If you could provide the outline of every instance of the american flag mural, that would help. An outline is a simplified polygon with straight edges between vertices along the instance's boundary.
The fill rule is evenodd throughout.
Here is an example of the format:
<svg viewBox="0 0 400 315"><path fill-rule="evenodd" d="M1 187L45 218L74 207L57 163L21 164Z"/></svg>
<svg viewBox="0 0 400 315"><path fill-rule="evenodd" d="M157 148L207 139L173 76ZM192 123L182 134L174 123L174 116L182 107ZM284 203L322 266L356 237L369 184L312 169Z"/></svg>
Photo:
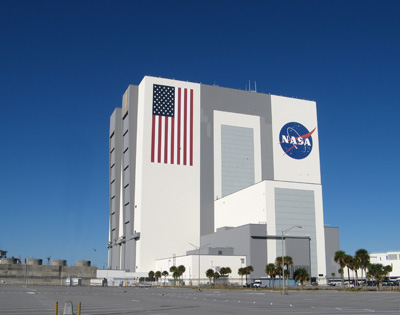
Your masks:
<svg viewBox="0 0 400 315"><path fill-rule="evenodd" d="M193 89L153 84L152 128L151 149L151 162L156 163L160 163L193 166Z"/></svg>

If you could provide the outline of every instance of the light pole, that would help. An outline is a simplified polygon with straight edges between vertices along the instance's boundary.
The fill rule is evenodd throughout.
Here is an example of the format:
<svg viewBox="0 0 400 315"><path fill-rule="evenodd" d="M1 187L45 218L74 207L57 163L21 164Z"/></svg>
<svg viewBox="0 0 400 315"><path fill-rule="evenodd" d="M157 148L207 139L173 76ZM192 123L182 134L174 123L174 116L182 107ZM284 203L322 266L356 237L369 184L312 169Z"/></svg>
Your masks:
<svg viewBox="0 0 400 315"><path fill-rule="evenodd" d="M188 243L192 246L195 247L198 251L198 291L200 291L200 258L201 256L200 252L201 248L205 248L203 247L210 245L209 243L202 246L197 246L191 243Z"/></svg>
<svg viewBox="0 0 400 315"><path fill-rule="evenodd" d="M282 291L284 296L286 294L285 289L285 269L284 258L285 254L284 237L285 233L289 231L294 228L302 228L302 226L293 226L287 229L282 231L282 271L283 289Z"/></svg>

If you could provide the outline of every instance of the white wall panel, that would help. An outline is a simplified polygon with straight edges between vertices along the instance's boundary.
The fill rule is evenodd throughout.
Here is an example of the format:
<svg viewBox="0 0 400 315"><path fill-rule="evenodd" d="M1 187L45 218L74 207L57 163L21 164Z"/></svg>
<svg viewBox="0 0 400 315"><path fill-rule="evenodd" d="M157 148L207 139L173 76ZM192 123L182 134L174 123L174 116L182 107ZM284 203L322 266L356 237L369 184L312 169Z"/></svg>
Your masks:
<svg viewBox="0 0 400 315"><path fill-rule="evenodd" d="M316 102L303 100L271 95L272 117L273 139L274 173L274 179L277 180L321 184L320 171L319 145L317 119ZM315 132L311 135L313 143L311 153L303 159L294 159L284 152L281 146L280 131L289 122L296 122L301 124L311 132L315 128ZM301 146L299 145L291 150L299 150Z"/></svg>
<svg viewBox="0 0 400 315"><path fill-rule="evenodd" d="M136 168L135 201L137 207L135 211L135 222L134 229L142 235L137 244L137 263L138 271L147 271L155 268L154 258L161 258L171 255L171 251L178 255L184 254L188 243L198 244L200 236L200 226L199 222L200 214L200 162L199 158L200 136L200 85L191 83L150 77L145 77L139 87L139 96ZM152 116L153 86L154 84L193 89L194 104L193 115L193 166L175 165L151 162ZM175 222L175 219L185 224L165 224L169 222ZM159 246L161 234L165 246Z"/></svg>
<svg viewBox="0 0 400 315"><path fill-rule="evenodd" d="M230 226L235 227L251 223L257 224L260 223L264 223L267 221L266 212L265 186L265 182L262 182L237 192L215 201L214 203L215 207L215 230L224 226Z"/></svg>

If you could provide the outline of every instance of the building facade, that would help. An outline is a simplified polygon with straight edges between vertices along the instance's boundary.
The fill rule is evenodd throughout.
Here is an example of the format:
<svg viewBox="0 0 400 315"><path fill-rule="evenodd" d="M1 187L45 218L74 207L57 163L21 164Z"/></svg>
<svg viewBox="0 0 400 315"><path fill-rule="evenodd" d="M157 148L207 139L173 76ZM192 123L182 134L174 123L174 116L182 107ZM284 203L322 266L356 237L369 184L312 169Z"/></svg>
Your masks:
<svg viewBox="0 0 400 315"><path fill-rule="evenodd" d="M109 269L121 269L140 272L154 270L157 261L170 257L184 255L195 246L204 246L201 240L223 226L238 227L247 224L266 224L266 235L277 236L282 234L310 238L310 253L312 276L326 277L325 243L316 102L194 83L151 77L145 77L138 86L130 85L123 96L122 108L116 108L110 119L110 192ZM268 264L282 254L282 248L276 241L268 240L265 255ZM295 225L303 228L291 229Z"/></svg>
<svg viewBox="0 0 400 315"><path fill-rule="evenodd" d="M392 272L389 273L388 277L391 279L400 279L400 251L389 251L391 252L377 253L371 253L370 256L370 262L373 264L383 264L381 265L386 266L388 265L392 267Z"/></svg>

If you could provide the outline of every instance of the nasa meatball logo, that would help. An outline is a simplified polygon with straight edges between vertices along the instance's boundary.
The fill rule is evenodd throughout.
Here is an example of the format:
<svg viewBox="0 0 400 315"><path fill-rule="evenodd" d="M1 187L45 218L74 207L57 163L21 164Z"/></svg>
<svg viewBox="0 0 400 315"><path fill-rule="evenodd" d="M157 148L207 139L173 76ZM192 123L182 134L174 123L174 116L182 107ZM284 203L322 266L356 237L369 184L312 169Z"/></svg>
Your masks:
<svg viewBox="0 0 400 315"><path fill-rule="evenodd" d="M279 136L280 144L285 155L287 155L294 159L303 159L307 157L311 153L312 149L313 143L311 135L312 135L316 128L314 128L310 133L307 128L301 124L296 122L291 122L284 125L281 130Z"/></svg>

